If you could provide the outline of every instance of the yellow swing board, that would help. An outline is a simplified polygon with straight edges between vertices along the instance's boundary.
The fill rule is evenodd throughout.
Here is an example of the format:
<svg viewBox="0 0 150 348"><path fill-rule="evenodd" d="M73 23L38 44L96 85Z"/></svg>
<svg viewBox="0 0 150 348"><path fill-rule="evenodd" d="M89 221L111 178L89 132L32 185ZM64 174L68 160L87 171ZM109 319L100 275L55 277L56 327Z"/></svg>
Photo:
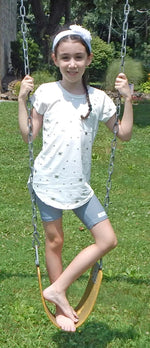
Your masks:
<svg viewBox="0 0 150 348"><path fill-rule="evenodd" d="M79 318L79 321L75 324L76 328L77 328L83 324L92 311L96 301L99 291L102 279L102 264L96 263L92 268L90 274L89 280L85 291L79 303L75 309ZM42 301L44 309L47 315L50 320L56 327L60 328L56 321L55 315L50 311L46 304L43 294L41 279L40 267L38 265L37 268L37 272L40 291Z"/></svg>

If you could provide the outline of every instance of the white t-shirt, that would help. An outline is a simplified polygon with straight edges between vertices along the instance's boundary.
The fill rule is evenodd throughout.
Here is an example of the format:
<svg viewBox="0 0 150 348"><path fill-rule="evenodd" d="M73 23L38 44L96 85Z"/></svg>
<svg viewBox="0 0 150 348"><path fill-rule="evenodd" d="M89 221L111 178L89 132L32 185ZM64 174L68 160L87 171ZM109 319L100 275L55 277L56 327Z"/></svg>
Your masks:
<svg viewBox="0 0 150 348"><path fill-rule="evenodd" d="M87 115L88 107L86 95L74 95L65 90L62 86L60 82L52 82L50 83L42 84L36 91L32 97L32 102L37 112L43 116L43 145L41 151L35 160L34 164L33 183L33 188L37 196L46 204L61 209L74 209L79 207L88 202L94 193L90 185L91 160L92 146L94 139L98 129L99 121L106 122L113 116L116 111L116 107L111 99L103 91L90 87L88 88L90 100L92 107L92 111L87 119L81 119L81 115Z"/></svg>

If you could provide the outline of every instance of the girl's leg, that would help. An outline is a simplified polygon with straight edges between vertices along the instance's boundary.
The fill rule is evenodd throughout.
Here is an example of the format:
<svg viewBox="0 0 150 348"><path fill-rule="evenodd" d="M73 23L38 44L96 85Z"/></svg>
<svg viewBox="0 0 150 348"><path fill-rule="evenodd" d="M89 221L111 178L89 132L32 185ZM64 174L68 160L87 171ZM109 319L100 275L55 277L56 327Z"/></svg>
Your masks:
<svg viewBox="0 0 150 348"><path fill-rule="evenodd" d="M49 277L51 283L55 282L62 272L62 259L61 255L62 251L64 237L62 227L62 218L58 218L60 219L50 222L43 222L43 224L45 232L45 249L46 261L47 269Z"/></svg>
<svg viewBox="0 0 150 348"><path fill-rule="evenodd" d="M100 222L94 226L91 230L91 232L95 240L95 244L90 245L79 253L55 282L51 286L44 290L43 295L48 301L53 302L61 308L65 315L73 320L73 314L71 310L65 295L67 288L89 268L98 260L103 257L103 256L117 245L117 240L114 232L109 220L107 219L101 222Z"/></svg>
<svg viewBox="0 0 150 348"><path fill-rule="evenodd" d="M51 222L43 222L43 224L45 231L45 240L46 246L45 244L46 256L46 262L49 278L51 283L53 283L58 279L62 272L62 256L61 256L63 244L63 238L64 240L62 225L62 218L60 218L56 220ZM76 318L76 315L73 310L69 308L72 314L73 318L74 320L71 319L65 316L63 311L62 310L57 303L56 308L56 320L58 324L63 330L68 331L75 331L76 329L74 323L75 318L74 318L74 314Z"/></svg>

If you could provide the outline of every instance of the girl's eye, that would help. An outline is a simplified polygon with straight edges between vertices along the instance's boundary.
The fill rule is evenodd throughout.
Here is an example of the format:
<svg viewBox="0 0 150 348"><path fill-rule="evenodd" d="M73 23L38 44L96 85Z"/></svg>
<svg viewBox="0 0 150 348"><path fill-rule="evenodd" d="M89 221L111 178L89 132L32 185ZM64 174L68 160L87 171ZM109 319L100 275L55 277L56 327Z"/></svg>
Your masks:
<svg viewBox="0 0 150 348"><path fill-rule="evenodd" d="M82 60L84 58L80 55L75 58L78 60Z"/></svg>
<svg viewBox="0 0 150 348"><path fill-rule="evenodd" d="M69 58L68 56L64 56L63 55L62 60L66 61L70 59Z"/></svg>

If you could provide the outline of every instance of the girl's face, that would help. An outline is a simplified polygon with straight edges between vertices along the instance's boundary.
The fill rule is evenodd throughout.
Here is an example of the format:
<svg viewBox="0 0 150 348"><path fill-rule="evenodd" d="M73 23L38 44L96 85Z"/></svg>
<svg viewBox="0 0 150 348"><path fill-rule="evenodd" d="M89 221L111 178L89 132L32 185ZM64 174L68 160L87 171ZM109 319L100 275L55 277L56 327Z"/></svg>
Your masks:
<svg viewBox="0 0 150 348"><path fill-rule="evenodd" d="M92 52L89 56L87 53L85 46L80 42L69 39L67 41L63 41L58 45L57 50L57 55L53 54L52 57L56 66L58 66L62 75L62 80L65 87L65 84L77 84L82 82L82 77L85 71L86 66L90 65L90 64L92 60Z"/></svg>

